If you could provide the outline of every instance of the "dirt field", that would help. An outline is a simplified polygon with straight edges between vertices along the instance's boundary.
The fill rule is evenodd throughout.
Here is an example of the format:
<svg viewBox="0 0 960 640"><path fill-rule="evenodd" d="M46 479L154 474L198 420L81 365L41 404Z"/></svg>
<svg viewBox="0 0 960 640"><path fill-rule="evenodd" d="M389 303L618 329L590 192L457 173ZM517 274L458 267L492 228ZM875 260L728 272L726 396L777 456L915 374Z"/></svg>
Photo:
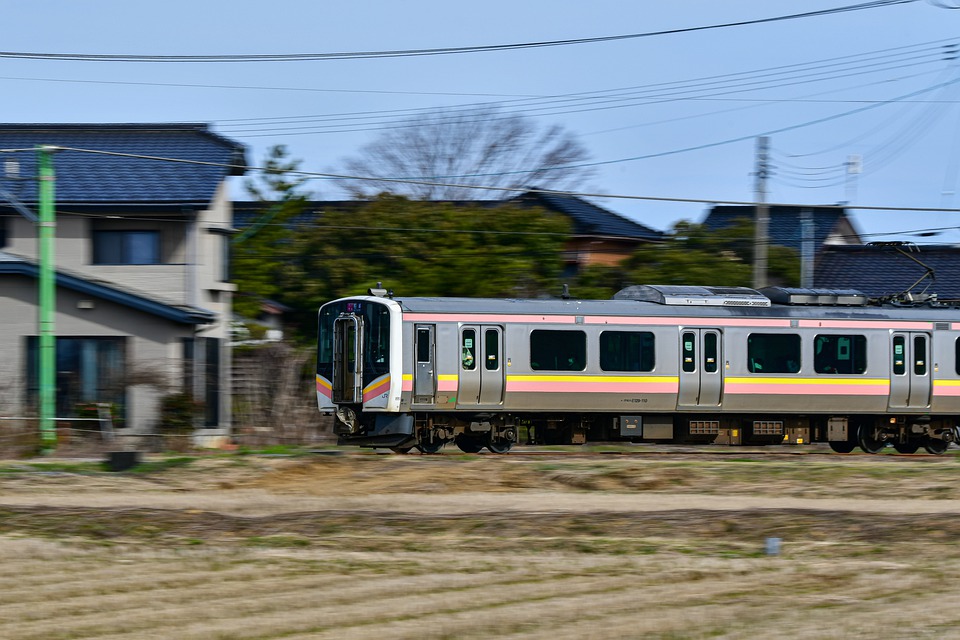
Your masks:
<svg viewBox="0 0 960 640"><path fill-rule="evenodd" d="M0 462L0 553L5 582L0 601L0 637L5 639L464 638L960 638L960 496L956 489L960 458L953 449L946 456L834 455L815 448L773 449L761 452L721 448L706 456L690 450L635 447L584 456L577 448L498 456L447 452L434 456L319 452L298 456L216 455L150 459L134 472L108 473L93 461L57 459ZM765 554L767 538L780 538L780 554Z"/></svg>

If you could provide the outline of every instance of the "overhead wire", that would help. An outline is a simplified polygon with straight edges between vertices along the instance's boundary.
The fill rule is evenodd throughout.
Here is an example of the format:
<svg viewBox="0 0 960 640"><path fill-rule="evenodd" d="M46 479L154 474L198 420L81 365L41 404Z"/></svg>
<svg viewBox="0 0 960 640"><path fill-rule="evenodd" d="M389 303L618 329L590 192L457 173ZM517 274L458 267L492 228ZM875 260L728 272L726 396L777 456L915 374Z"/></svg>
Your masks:
<svg viewBox="0 0 960 640"><path fill-rule="evenodd" d="M684 203L742 205L757 206L755 201L730 200L707 198L685 198L587 192L564 190L534 189L523 187L512 187L442 183L406 178L389 178L338 174L297 170L290 170L289 174L309 178L329 178L384 181L402 183L426 184L432 186L462 187L482 191L525 193L530 192L557 195L575 196L581 198L616 199ZM255 167L217 162L89 149L58 145L57 150L145 160L251 171L268 171L268 167ZM960 208L906 207L863 205L856 205L857 210L886 211L916 211L934 213L960 213ZM815 205L819 208L845 209L850 207L840 204L835 205ZM769 202L768 206L809 206L792 203ZM32 149L10 149L14 152L35 151Z"/></svg>
<svg viewBox="0 0 960 640"><path fill-rule="evenodd" d="M0 58L89 62L207 63L286 62L431 56L503 51L609 42L770 23L880 8L916 2L918 0L871 0L866 2L827 9L755 19L700 26L607 36L471 46L319 53L187 55L107 54L98 54L0 51Z"/></svg>
<svg viewBox="0 0 960 640"><path fill-rule="evenodd" d="M367 113L293 117L251 123L219 121L222 131L238 137L260 137L266 135L300 135L312 133L336 133L382 130L417 126L415 115L430 113L438 123L463 119L464 114L487 120L483 109L509 106L511 113L537 116L569 114L640 106L695 99L703 100L737 94L841 79L896 70L940 62L943 58L937 51L926 54L882 63L872 63L828 71L822 70L837 64L825 65L804 70L779 71L775 73L756 72L753 77L735 78L730 73L724 81L704 79L574 94L563 94L542 98L531 98L448 107L441 110L426 108ZM765 81L761 78L781 75Z"/></svg>

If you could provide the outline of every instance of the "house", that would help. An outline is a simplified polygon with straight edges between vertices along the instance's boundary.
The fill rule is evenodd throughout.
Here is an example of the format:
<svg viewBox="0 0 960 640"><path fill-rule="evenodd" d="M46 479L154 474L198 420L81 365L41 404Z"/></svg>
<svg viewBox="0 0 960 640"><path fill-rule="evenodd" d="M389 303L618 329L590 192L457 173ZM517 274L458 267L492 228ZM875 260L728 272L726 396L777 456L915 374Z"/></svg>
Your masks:
<svg viewBox="0 0 960 640"><path fill-rule="evenodd" d="M769 215L768 234L771 244L787 247L802 253L803 245L805 219L810 221L810 235L813 241L814 253L818 253L825 246L861 244L860 236L851 219L841 207L830 207L773 205L768 208ZM755 219L755 206L722 205L712 207L702 223L708 230L718 230L732 226L738 220L746 220L752 223Z"/></svg>
<svg viewBox="0 0 960 640"><path fill-rule="evenodd" d="M565 248L564 256L568 274L574 274L584 267L591 265L613 266L631 256L640 245L664 241L662 233L576 196L550 192L530 191L508 201L526 206L537 206L570 218L573 232Z"/></svg>
<svg viewBox="0 0 960 640"><path fill-rule="evenodd" d="M57 417L73 417L88 403L110 403L116 419L133 433L152 432L158 425L160 399L168 393L189 392L203 405L202 434L213 436L228 434L231 425L228 344L233 285L228 280L227 261L232 214L226 178L245 173L245 147L211 132L205 124L0 124L0 314L0 415L23 415L36 411L37 381L38 250L36 225L20 213L22 209L38 210L37 145L54 145L56 239L55 243L57 402Z"/></svg>
<svg viewBox="0 0 960 640"><path fill-rule="evenodd" d="M814 278L814 285L819 288L855 289L875 298L893 296L909 292L915 297L922 293L937 294L939 301L960 300L960 247L953 245L916 245L909 243L878 243L871 245L826 247L819 257Z"/></svg>

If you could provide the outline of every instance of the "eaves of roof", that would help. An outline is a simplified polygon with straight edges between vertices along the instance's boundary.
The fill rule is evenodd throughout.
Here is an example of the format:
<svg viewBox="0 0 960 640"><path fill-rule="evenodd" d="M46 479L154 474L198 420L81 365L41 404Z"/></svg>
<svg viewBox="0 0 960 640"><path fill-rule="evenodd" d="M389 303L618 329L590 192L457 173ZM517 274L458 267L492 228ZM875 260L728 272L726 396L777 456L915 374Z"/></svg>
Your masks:
<svg viewBox="0 0 960 640"><path fill-rule="evenodd" d="M155 300L130 292L58 271L56 275L56 285L86 295L118 304L168 320L179 323L193 325L209 324L216 320L216 315L210 311L186 305L173 305ZM0 274L15 274L35 278L39 278L39 269L37 265L16 256L0 252Z"/></svg>

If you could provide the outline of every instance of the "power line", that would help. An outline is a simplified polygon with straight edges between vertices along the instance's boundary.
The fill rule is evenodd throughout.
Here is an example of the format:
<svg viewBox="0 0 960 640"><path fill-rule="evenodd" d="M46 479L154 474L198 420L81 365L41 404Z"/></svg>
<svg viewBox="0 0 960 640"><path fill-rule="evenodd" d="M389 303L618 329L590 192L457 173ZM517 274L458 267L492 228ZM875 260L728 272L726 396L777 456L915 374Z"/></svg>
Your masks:
<svg viewBox="0 0 960 640"><path fill-rule="evenodd" d="M163 63L227 63L250 62L287 62L412 57L490 52L610 42L769 23L872 9L915 2L918 0L872 0L868 2L815 11L725 23L647 32L597 37L473 46L323 53L275 54L168 55L107 54L56 53L0 51L0 58L48 60L84 62L140 62Z"/></svg>
<svg viewBox="0 0 960 640"><path fill-rule="evenodd" d="M943 61L943 46L917 45L791 65L677 81L604 90L500 101L463 104L438 110L432 107L406 109L263 118L236 119L220 121L223 130L239 137L259 137L265 135L301 135L305 133L338 133L389 129L416 126L411 122L417 114L436 113L439 121L463 118L464 113L482 112L484 108L509 107L511 112L538 116L574 113L658 104L681 100L714 99L733 94L827 81L891 71ZM924 49L896 54L886 52L921 47L928 46Z"/></svg>
<svg viewBox="0 0 960 640"><path fill-rule="evenodd" d="M455 184L403 178L390 178L349 175L293 170L289 174L312 178L363 180L417 184L432 186L459 187L480 190L522 193L530 192L583 198L614 199L684 203L756 206L756 201L729 200L706 198L684 198L584 192L497 186ZM57 150L162 162L218 167L226 169L241 169L247 171L267 171L267 167L253 167L242 165L137 154L61 146L55 146ZM815 205L819 208L868 210L879 211L908 211L938 213L960 213L960 208L926 207L899 207L858 205L854 207L838 204L836 205ZM799 207L810 206L803 204L770 202L768 206ZM17 149L12 151L35 151L32 149Z"/></svg>

